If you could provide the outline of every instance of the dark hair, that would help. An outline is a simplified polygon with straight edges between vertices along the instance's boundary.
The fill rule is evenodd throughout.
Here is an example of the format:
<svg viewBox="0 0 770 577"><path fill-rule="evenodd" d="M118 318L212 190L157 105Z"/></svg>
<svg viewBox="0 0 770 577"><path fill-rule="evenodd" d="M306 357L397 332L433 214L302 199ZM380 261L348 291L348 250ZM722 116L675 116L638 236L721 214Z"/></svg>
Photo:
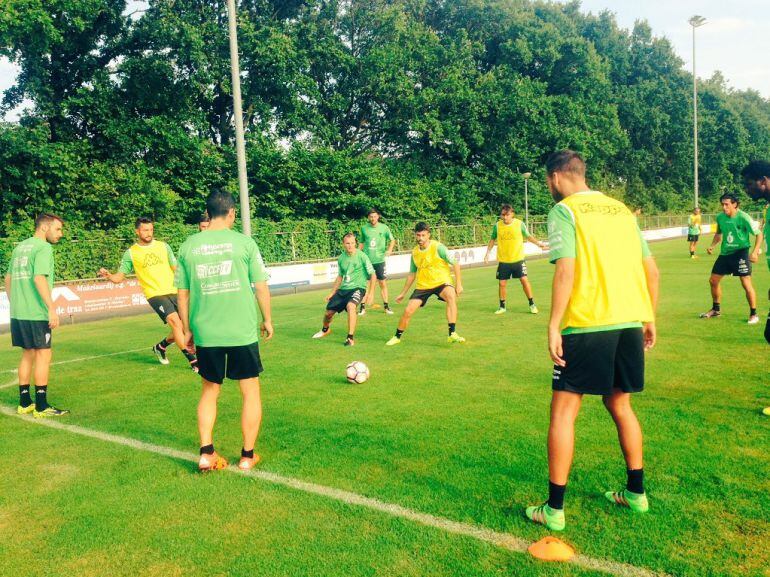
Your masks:
<svg viewBox="0 0 770 577"><path fill-rule="evenodd" d="M428 224L426 222L420 221L415 225L414 232L416 233L425 231L430 232L430 228Z"/></svg>
<svg viewBox="0 0 770 577"><path fill-rule="evenodd" d="M63 219L59 216L52 213L41 213L35 220L35 230L38 230L42 225L46 224L50 224L57 220L63 224Z"/></svg>
<svg viewBox="0 0 770 577"><path fill-rule="evenodd" d="M372 214L374 213L380 215L378 216L382 216L380 212L376 209L374 208L370 208L367 212L367 217Z"/></svg>
<svg viewBox="0 0 770 577"><path fill-rule="evenodd" d="M209 194L206 200L206 207L208 215L211 219L223 217L227 216L230 210L235 208L235 201L232 195L228 192L220 189L216 189Z"/></svg>
<svg viewBox="0 0 770 577"><path fill-rule="evenodd" d="M207 213L203 212L205 213L200 214L198 218L198 223L210 222L210 219Z"/></svg>
<svg viewBox="0 0 770 577"><path fill-rule="evenodd" d="M720 203L726 200L730 200L735 204L739 206L740 202L737 195L736 194L731 192L728 192L723 194L720 198Z"/></svg>
<svg viewBox="0 0 770 577"><path fill-rule="evenodd" d="M548 175L558 172L566 172L574 174L578 176L585 176L586 167L585 162L581 155L574 151L565 149L552 153L546 161L546 171Z"/></svg>
<svg viewBox="0 0 770 577"><path fill-rule="evenodd" d="M356 234L352 232L347 232L343 237L343 241L348 238L351 237L355 239L356 238Z"/></svg>
<svg viewBox="0 0 770 577"><path fill-rule="evenodd" d="M153 224L153 219L148 217L138 217L135 222L135 229L139 229L142 224Z"/></svg>
<svg viewBox="0 0 770 577"><path fill-rule="evenodd" d="M770 162L761 160L753 160L741 170L741 175L745 180L759 181L766 177L770 179Z"/></svg>
<svg viewBox="0 0 770 577"><path fill-rule="evenodd" d="M501 214L514 212L512 206L509 204L503 204L500 210Z"/></svg>

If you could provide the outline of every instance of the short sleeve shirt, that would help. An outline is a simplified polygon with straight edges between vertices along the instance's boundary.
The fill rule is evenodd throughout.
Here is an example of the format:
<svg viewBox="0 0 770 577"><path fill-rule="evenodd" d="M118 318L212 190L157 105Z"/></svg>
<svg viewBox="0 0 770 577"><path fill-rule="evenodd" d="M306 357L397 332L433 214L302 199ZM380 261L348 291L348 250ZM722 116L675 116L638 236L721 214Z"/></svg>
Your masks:
<svg viewBox="0 0 770 577"><path fill-rule="evenodd" d="M344 251L338 259L338 273L342 280L339 290L345 290L362 289L366 287L371 276L375 272L369 257L360 250L356 250L351 256Z"/></svg>
<svg viewBox="0 0 770 577"><path fill-rule="evenodd" d="M718 228L718 232L722 234L722 241L720 249L720 255L729 255L744 249L748 249L751 244L750 236L758 234L758 227L748 214L739 209L734 216L730 217L723 213L717 215L716 220Z"/></svg>
<svg viewBox="0 0 770 577"><path fill-rule="evenodd" d="M385 261L385 255L388 245L394 238L389 227L387 225L378 222L376 226L372 226L368 223L363 226L361 230L361 241L365 253L369 258L372 263L381 263Z"/></svg>
<svg viewBox="0 0 770 577"><path fill-rule="evenodd" d="M186 290L190 292L189 322L197 345L203 347L220 347L243 346L257 342L259 318L252 283L268 281L268 275L256 242L243 234L228 229L224 230L207 230L193 235L180 247L175 282L177 288Z"/></svg>
<svg viewBox="0 0 770 577"><path fill-rule="evenodd" d="M48 320L48 308L40 295L34 282L35 276L45 276L50 290L53 290L54 280L54 258L52 246L44 240L32 237L19 243L13 251L11 257L7 272L11 276L10 317L19 320Z"/></svg>

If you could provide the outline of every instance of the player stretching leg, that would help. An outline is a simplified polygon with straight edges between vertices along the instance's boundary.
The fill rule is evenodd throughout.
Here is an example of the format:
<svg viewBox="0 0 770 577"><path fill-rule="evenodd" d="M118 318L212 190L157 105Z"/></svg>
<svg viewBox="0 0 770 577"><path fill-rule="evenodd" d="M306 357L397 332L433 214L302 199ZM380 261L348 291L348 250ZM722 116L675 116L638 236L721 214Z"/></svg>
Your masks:
<svg viewBox="0 0 770 577"><path fill-rule="evenodd" d="M642 431L631 405L631 395L644 389L644 351L654 346L656 337L654 314L658 293L658 270L632 213L622 203L589 188L585 180L585 163L578 153L565 150L551 154L546 163L547 184L556 204L548 216L550 259L555 266L548 336L549 353L553 362L552 397L548 436L549 498L544 504L526 508L525 514L531 520L555 531L565 528L564 496L574 453L575 423L584 395L600 395L615 424L626 466L627 480L625 489L604 493L607 500L636 512L647 512L648 503L644 488Z"/></svg>
<svg viewBox="0 0 770 577"><path fill-rule="evenodd" d="M192 370L197 373L197 361L195 355L186 346L182 324L177 309L177 291L174 287L174 273L177 263L172 250L166 243L154 239L154 224L150 218L140 217L135 221L135 233L138 241L124 253L118 273L112 274L105 267L99 270L100 276L116 284L124 281L127 274L135 273L148 302L164 324L168 324L171 330L170 334L155 345L152 349L161 364L169 364L166 353L167 346L176 342L189 363Z"/></svg>
<svg viewBox="0 0 770 577"><path fill-rule="evenodd" d="M322 329L313 335L313 339L320 339L330 334L329 328L334 315L345 310L348 315L348 333L344 346L351 346L355 345L354 336L357 318L356 307L360 302L363 306L368 287L372 287L369 300L373 300L374 283L376 276L374 267L365 253L357 249L356 236L352 233L348 233L343 238L343 245L344 251L338 259L338 274L331 292L326 298L327 302L326 310L323 321Z"/></svg>
<svg viewBox="0 0 770 577"><path fill-rule="evenodd" d="M731 275L739 277L745 292L750 309L748 324L753 325L759 322L756 307L756 294L751 280L752 268L751 263L757 262L763 236L747 213L739 209L739 201L734 193L725 193L720 199L724 213L717 215L717 229L711 244L707 249L708 254L712 254L715 246L721 242L720 253L713 266L709 281L713 304L710 310L700 315L700 318L713 318L721 315L721 281L724 275ZM751 253L749 255L750 235L756 235L756 241Z"/></svg>
<svg viewBox="0 0 770 577"><path fill-rule="evenodd" d="M416 278L416 289L411 295L399 323L395 334L385 345L392 346L399 344L413 314L427 303L428 299L433 295L446 302L446 315L448 323L448 333L447 342L452 343L464 343L465 339L457 334L456 327L458 313L457 300L463 292L460 265L452 258L444 245L430 238L430 228L425 222L418 222L415 228L415 234L417 245L413 250L409 275L401 292L396 299L399 304L403 299ZM453 286L450 271L450 265L453 267L457 285Z"/></svg>
<svg viewBox="0 0 770 577"><path fill-rule="evenodd" d="M513 278L519 279L528 302L530 312L536 315L539 311L534 301L532 289L527 276L527 269L524 257L524 239L532 242L541 248L546 247L529 233L521 220L514 218L514 212L510 204L504 204L501 208L501 218L494 226L484 259L484 263L488 263L490 253L496 241L498 245L497 259L498 263L496 277L499 282L499 307L495 314L499 315L506 312L506 295L508 279Z"/></svg>

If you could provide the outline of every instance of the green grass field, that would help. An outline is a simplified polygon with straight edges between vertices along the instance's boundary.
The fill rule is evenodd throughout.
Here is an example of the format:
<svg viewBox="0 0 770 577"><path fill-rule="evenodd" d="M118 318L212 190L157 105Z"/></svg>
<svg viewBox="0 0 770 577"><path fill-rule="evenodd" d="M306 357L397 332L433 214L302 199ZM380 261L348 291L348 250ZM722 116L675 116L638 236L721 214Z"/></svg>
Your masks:
<svg viewBox="0 0 770 577"><path fill-rule="evenodd" d="M398 320L374 310L361 320L355 349L343 348L344 317L335 318L332 337L312 342L323 312L325 290L273 298L276 338L262 346L264 421L258 446L263 470L364 495L427 513L536 541L549 533L524 519L523 507L544 500L547 492L546 440L551 368L546 350L546 328L552 266L542 260L530 262L530 276L542 314L530 315L518 284L510 284L508 315L494 316L497 300L494 268L466 270L457 331L469 340L465 345L447 346L443 306L434 300L416 315L400 347L384 348ZM38 425L30 420L1 415L0 575L7 576L408 576L582 576L607 574L570 565L540 564L526 555L378 512L229 472L200 476L192 463ZM770 567L768 420L759 410L770 403L763 325L746 326L747 308L737 279L725 278L722 318L704 322L696 317L710 306L707 279L713 256L689 261L684 240L652 245L662 271L658 346L648 355L647 390L634 402L645 432L649 514L638 516L605 503L601 492L623 486L624 468L613 425L598 398L586 398L578 423L576 457L566 500L567 530L560 536L584 555L680 576L760 576ZM63 422L193 453L198 448L195 412L199 386L176 349L169 367L159 365L149 350L164 332L155 315L60 327L55 334L55 362L145 347L143 351L59 365L52 370L51 401L73 411ZM215 437L218 451L234 460L240 452L239 395L234 382L224 385ZM344 366L354 359L368 363L373 377L363 386L347 384ZM0 336L0 370L12 369L18 359L7 334ZM763 314L770 276L761 262L754 277ZM0 390L0 405L14 408L18 392L13 386ZM10 384L14 374L4 373L0 384ZM394 296L404 281L389 284Z"/></svg>

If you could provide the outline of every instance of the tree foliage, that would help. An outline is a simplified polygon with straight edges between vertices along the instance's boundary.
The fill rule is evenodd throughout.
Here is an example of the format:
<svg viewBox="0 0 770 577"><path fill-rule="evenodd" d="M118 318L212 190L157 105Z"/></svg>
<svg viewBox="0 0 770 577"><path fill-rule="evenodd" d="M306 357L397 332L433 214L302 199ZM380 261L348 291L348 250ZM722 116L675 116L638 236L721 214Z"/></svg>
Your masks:
<svg viewBox="0 0 770 577"><path fill-rule="evenodd" d="M238 17L250 185L254 216L276 220L296 218L352 219L373 204L392 217L411 219L440 214L449 219L489 214L504 200L523 208L523 172L534 172L530 185L532 211L546 211L550 199L542 183L542 159L555 148L573 147L588 158L592 183L649 210L677 210L690 205L692 185L692 79L666 39L654 36L647 22L638 22L631 31L620 29L612 13L585 15L576 1L563 4L525 0L240 0ZM128 14L126 0L5 0L0 21L0 53L19 65L22 73L3 96L2 109L12 109L25 99L33 102L19 123L0 124L0 234L7 235L13 224L42 210L56 210L85 228L112 229L142 213L170 222L191 222L202 209L204 196L214 185L235 189L234 141L226 5L224 0L150 0L142 11ZM706 204L737 184L736 173L749 158L770 156L770 102L753 91L732 91L718 74L700 84L700 192Z"/></svg>

